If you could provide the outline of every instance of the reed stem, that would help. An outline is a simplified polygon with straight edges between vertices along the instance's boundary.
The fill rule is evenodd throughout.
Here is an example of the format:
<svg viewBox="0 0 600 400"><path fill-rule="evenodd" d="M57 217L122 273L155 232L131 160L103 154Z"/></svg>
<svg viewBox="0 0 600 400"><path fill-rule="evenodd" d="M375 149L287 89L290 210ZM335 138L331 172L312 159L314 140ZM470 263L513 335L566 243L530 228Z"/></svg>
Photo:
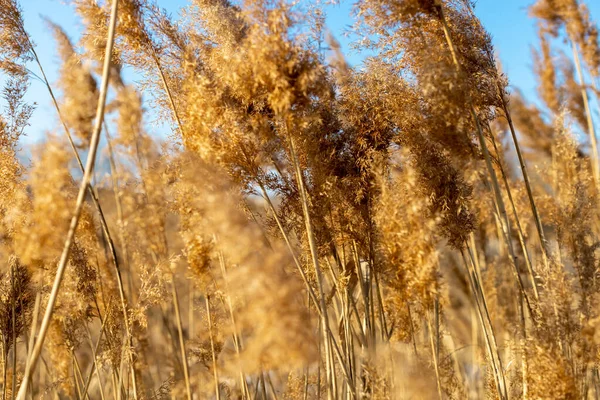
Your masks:
<svg viewBox="0 0 600 400"><path fill-rule="evenodd" d="M118 0L113 0L106 48L103 69L102 81L94 129L91 139L89 153L84 173L78 194L75 208L63 250L58 265L55 278L37 339L35 343L17 396L17 400L25 400L31 375L37 364L50 323L65 271L81 213L84 203L86 191L92 176L99 141L107 94L110 69L117 17Z"/></svg>

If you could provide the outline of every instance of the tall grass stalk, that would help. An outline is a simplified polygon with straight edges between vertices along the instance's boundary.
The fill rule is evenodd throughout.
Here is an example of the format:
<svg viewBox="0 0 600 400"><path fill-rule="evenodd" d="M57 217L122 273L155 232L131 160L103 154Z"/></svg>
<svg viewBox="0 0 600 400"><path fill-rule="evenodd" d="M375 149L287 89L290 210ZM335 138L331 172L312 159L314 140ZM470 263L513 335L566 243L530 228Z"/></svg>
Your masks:
<svg viewBox="0 0 600 400"><path fill-rule="evenodd" d="M576 43L571 39L571 45L577 73L581 89L581 94L583 101L587 125L588 133L591 145L590 154L591 167L594 180L596 185L596 189L600 194L600 164L596 134L589 99L588 92L585 81L579 53Z"/></svg>
<svg viewBox="0 0 600 400"><path fill-rule="evenodd" d="M71 222L63 251L57 267L56 275L37 339L35 343L17 396L17 400L25 400L29 381L38 361L48 329L67 263L70 251L85 199L85 194L92 176L101 130L107 93L116 23L118 4L118 0L113 0L103 70L102 82L94 129L90 144L90 149L81 185L78 193L76 205ZM136 391L134 382L134 393Z"/></svg>
<svg viewBox="0 0 600 400"><path fill-rule="evenodd" d="M493 167L490 154L485 141L485 138L479 118L471 100L469 98L469 112L476 126L476 131L480 147L483 154L486 166L492 185L493 192L496 204L498 208L500 221L503 233L504 240L507 246L510 257L510 262L513 267L518 284L520 290L526 300L529 309L532 310L531 302L525 288L516 263L517 258L512 244L510 223L502 196L496 173ZM444 16L443 7L440 1L436 0L440 19L449 50L451 53L454 65L461 76L463 75L462 69L446 20ZM530 277L531 281L534 282L535 277Z"/></svg>
<svg viewBox="0 0 600 400"><path fill-rule="evenodd" d="M319 293L322 318L323 332L325 348L326 370L327 379L328 399L332 400L334 395L334 376L335 372L334 367L331 363L331 344L328 333L330 329L324 290L322 273L319 264L319 258L316 246L315 239L310 218L308 201L306 194L302 172L297 156L293 139L289 134L289 125L286 119L286 130L288 133L289 147L293 164L294 165L297 184L300 195L308 240L312 260L315 271Z"/></svg>
<svg viewBox="0 0 600 400"><path fill-rule="evenodd" d="M177 289L175 281L175 276L172 276L171 289L172 287L172 299L175 311L175 316L178 333L179 344L181 355L181 359L185 382L187 399L190 400L192 399L192 393L190 381L189 371L186 348L184 338L181 316L178 296Z"/></svg>

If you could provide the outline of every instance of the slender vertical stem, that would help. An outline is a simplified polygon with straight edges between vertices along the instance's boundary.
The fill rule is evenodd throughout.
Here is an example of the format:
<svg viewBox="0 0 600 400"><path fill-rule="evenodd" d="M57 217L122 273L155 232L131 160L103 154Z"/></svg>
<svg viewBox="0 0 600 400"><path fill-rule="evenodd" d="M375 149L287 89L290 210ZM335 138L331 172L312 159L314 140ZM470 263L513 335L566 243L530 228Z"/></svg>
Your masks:
<svg viewBox="0 0 600 400"><path fill-rule="evenodd" d="M89 400L89 397L84 389L81 388L81 385L85 385L85 383L83 379L82 371L75 353L73 349L72 351L71 351L75 369L75 375L76 373L75 379L77 383L78 391L80 392L80 396L82 400L86 398Z"/></svg>
<svg viewBox="0 0 600 400"><path fill-rule="evenodd" d="M65 122L53 91L33 45L31 43L32 53L37 64L41 72L44 83L51 97L54 106L74 154L79 167L82 172L84 172L84 166L78 152L71 135L68 127ZM115 267L118 270L119 269L114 242L110 233L102 208L101 208L97 194L90 182L87 188L93 203L99 215L100 221L104 235L107 241Z"/></svg>
<svg viewBox="0 0 600 400"><path fill-rule="evenodd" d="M108 245L117 276L125 325L128 336L129 336L130 346L132 346L132 336L129 327L126 306L126 301L121 274L116 251L113 240L96 192L90 182L87 188L93 203L98 213L100 222L102 227L102 231ZM35 60L40 70L45 85L51 97L52 101L65 132L78 164L82 172L85 173L85 169L69 130L67 126L51 86L33 45L30 40L28 35L26 35L31 45L31 50ZM134 393L137 399L135 379L135 370L132 371L134 382ZM132 357L130 357L131 368L134 369L134 362ZM109 149L112 155L112 150L109 141ZM127 250L123 249L124 253Z"/></svg>
<svg viewBox="0 0 600 400"><path fill-rule="evenodd" d="M117 166L115 154L112 144L111 136L106 123L103 123L105 132L109 157L109 162L111 170L111 178L112 182L118 221L118 232L120 244L120 249L126 266L129 273L129 277L128 281L129 285L129 297L132 302L134 293L132 274L129 263L129 257L128 250L123 232L124 219L120 191L120 186ZM116 268L119 273L120 269ZM121 277L122 280L122 274L120 273Z"/></svg>
<svg viewBox="0 0 600 400"><path fill-rule="evenodd" d="M378 303L379 317L382 332L382 339L385 341L389 340L387 320L385 313L385 306L383 293L382 289L382 285L380 284L379 273L374 273L374 278L375 289L377 296Z"/></svg>
<svg viewBox="0 0 600 400"><path fill-rule="evenodd" d="M520 342L521 346L521 350L522 388L522 396L523 400L527 400L528 396L528 390L527 379L528 367L526 351L527 345L527 330L525 318L525 310L523 298L521 295L519 299L519 304L521 320L521 330L522 336Z"/></svg>
<svg viewBox="0 0 600 400"><path fill-rule="evenodd" d="M289 147L295 171L298 188L300 194L305 224L308 240L311 256L316 276L320 299L324 333L324 339L326 358L328 396L328 400L332 400L334 391L333 384L333 367L330 363L331 359L329 355L331 351L327 333L329 330L329 322L327 312L327 306L325 302L322 273L319 264L319 260L315 238L309 213L307 194L305 190L302 173L296 153L294 140L290 133L289 125L287 119L285 122L287 135L289 140Z"/></svg>
<svg viewBox="0 0 600 400"><path fill-rule="evenodd" d="M356 273L358 278L359 288L363 299L365 315L363 321L363 327L364 331L368 333L367 337L368 341L367 345L371 344L373 340L371 334L369 313L370 311L368 294L365 281L363 274L357 247L355 241L353 241L352 247L355 261L354 262L356 266Z"/></svg>
<svg viewBox="0 0 600 400"><path fill-rule="evenodd" d="M102 82L94 129L91 140L89 153L84 173L78 194L75 208L63 250L58 265L55 278L41 326L38 338L35 343L17 398L21 400L25 400L31 375L37 364L50 323L66 267L81 213L84 203L86 191L92 176L98 146L108 90L108 85L117 16L118 0L113 0L103 70Z"/></svg>
<svg viewBox="0 0 600 400"><path fill-rule="evenodd" d="M266 400L267 400L267 395L266 386L265 382L264 371L261 371L260 376L260 385L262 393L262 398Z"/></svg>
<svg viewBox="0 0 600 400"><path fill-rule="evenodd" d="M266 377L269 384L269 388L271 389L271 393L273 397L274 400L278 400L278 396L277 395L271 378L269 373L268 372Z"/></svg>
<svg viewBox="0 0 600 400"><path fill-rule="evenodd" d="M307 291L320 317L324 318L321 310L321 303L318 299L309 281L305 271L303 269L295 253L288 235L284 228L282 223L263 183L259 180L258 184L270 210L275 220L279 230L282 235L290 253L307 289ZM355 389L350 378L350 374L343 360L343 356L329 326L326 327L328 334L332 340L333 348L347 383L351 386L353 396L355 396Z"/></svg>
<svg viewBox="0 0 600 400"><path fill-rule="evenodd" d="M498 347L495 333L487 303L487 298L481 282L481 276L477 264L475 254L476 249L467 244L467 250L473 275L472 277L476 288L476 292L479 296L481 307L489 334L494 351L498 359L498 363L500 371L503 371L502 362L498 352ZM504 375L502 375L502 380L504 383Z"/></svg>
<svg viewBox="0 0 600 400"><path fill-rule="evenodd" d="M116 374L113 369L113 373L111 375L112 390L113 394L113 399L117 399L118 397L116 386L117 384Z"/></svg>
<svg viewBox="0 0 600 400"><path fill-rule="evenodd" d="M157 55L156 50L153 45L151 48L151 55L154 61L160 76L163 87L167 95L169 102L171 108L178 126L180 133L183 137L184 132L182 123L174 101L171 91L166 79L158 54Z"/></svg>
<svg viewBox="0 0 600 400"><path fill-rule="evenodd" d="M7 350L6 352L7 344L5 338L2 338L2 367L3 379L2 386L3 384L2 393L2 400L6 400L6 392L7 386L6 388L7 372Z"/></svg>
<svg viewBox="0 0 600 400"><path fill-rule="evenodd" d="M304 368L304 379L303 400L308 400L309 382L309 367L307 364ZM307 305L308 319L311 320L311 302L310 295L307 299Z"/></svg>
<svg viewBox="0 0 600 400"><path fill-rule="evenodd" d="M175 281L175 277L173 274L172 278L172 282L171 286L172 290L172 298L175 310L175 315L178 332L179 344L182 360L182 366L183 368L187 399L192 400L192 395L190 382L189 375L188 364L185 345L182 326L182 323L179 306L178 295Z"/></svg>
<svg viewBox="0 0 600 400"><path fill-rule="evenodd" d="M220 400L219 378L218 374L216 358L214 342L212 330L212 317L210 305L210 297L207 293L205 296L205 303L207 314L208 322L209 334L211 349L213 369L213 373L215 388L216 399Z"/></svg>
<svg viewBox="0 0 600 400"><path fill-rule="evenodd" d="M437 339L433 338L438 334L434 332L433 325L431 321L431 315L428 315L427 319L430 343L434 365L438 395L439 399L442 400L443 398L441 382L439 367L439 355L437 349ZM438 318L435 315L434 318Z"/></svg>
<svg viewBox="0 0 600 400"><path fill-rule="evenodd" d="M512 267L513 267L519 288L523 294L527 303L531 315L533 315L531 303L528 295L526 291L520 274L516 264L516 257L511 239L511 234L510 221L507 215L496 173L493 166L479 117L476 111L471 98L469 96L468 101L469 110L472 118L476 126L477 135L484 158L487 170L491 180L493 192L498 210L503 233L503 237L508 249L510 255L509 259ZM456 49L446 20L444 14L441 0L435 0L439 17L447 43L449 49L457 72L462 75L463 71L459 61Z"/></svg>
<svg viewBox="0 0 600 400"><path fill-rule="evenodd" d="M11 319L12 351L12 379L11 400L15 398L16 389L17 365L17 346L16 323L16 304L17 296L15 284L15 265L14 261L11 265L11 288L12 292L11 301Z"/></svg>
<svg viewBox="0 0 600 400"><path fill-rule="evenodd" d="M539 294L535 277L535 273L527 246L525 241L524 234L517 209L513 200L511 189L506 174L502 165L499 166L499 167L505 187L505 191L506 191L516 224L519 241L523 252L528 273L532 286L534 294L536 300L539 300ZM542 241L542 250L545 264L547 262L547 258L545 248L545 238L543 235L543 230L540 230L541 234L540 239ZM494 136L491 135L494 148L496 154L499 158L500 154ZM532 197L531 199L533 205L535 204Z"/></svg>
<svg viewBox="0 0 600 400"><path fill-rule="evenodd" d="M226 296L226 301L233 329L233 340L234 346L238 360L240 359L240 355L243 344L240 336L238 333L237 325L233 310L233 307L229 290L227 271L224 256L220 250L218 254L219 263L225 284ZM240 376L240 382L243 394L242 399L250 399L250 395L245 375L241 367L239 372ZM215 243L217 243L217 236L213 236ZM208 307L207 311L209 311Z"/></svg>
<svg viewBox="0 0 600 400"><path fill-rule="evenodd" d="M483 333L491 365L494 370L494 378L499 397L504 400L507 399L505 392L504 376L501 361L498 353L492 341L494 334L488 331L488 322L491 327L491 321L485 321L489 318L488 314L487 317L483 310L483 305L480 299L480 287L476 279L476 275L472 264L471 269L462 249L461 252L462 258L467 272L467 276L473 293L473 297L476 307L477 314L479 318Z"/></svg>
<svg viewBox="0 0 600 400"><path fill-rule="evenodd" d="M322 350L322 345L323 341L319 340L318 343L318 360L319 360L317 364L317 394L316 398L321 400L321 372ZM319 333L322 329L321 324L322 326L322 316L319 320L318 327L318 328Z"/></svg>
<svg viewBox="0 0 600 400"><path fill-rule="evenodd" d="M503 110L507 120L512 139L518 158L531 209L533 214L537 232L539 237L544 264L547 266L550 253L544 231L542 222L534 197L526 164L521 150L507 102L504 96L500 92ZM516 209L512 200L512 197L509 193L509 200L513 208ZM534 281L534 289L536 297L538 297L537 288ZM494 146L496 146L495 141L492 134L492 140L494 140ZM533 270L531 270L529 274L533 274ZM509 190L507 185L507 191Z"/></svg>
<svg viewBox="0 0 600 400"><path fill-rule="evenodd" d="M28 363L30 355L34 345L35 337L37 330L39 311L41 303L41 291L38 290L36 294L35 302L32 316L32 320L30 329L29 340L27 346L26 362ZM32 398L33 396L33 391L32 382L30 382L30 387ZM27 370L27 364L26 367Z"/></svg>
<svg viewBox="0 0 600 400"><path fill-rule="evenodd" d="M126 350L127 339L125 336L121 346L122 351L121 351L119 368L118 373L118 395L117 400L121 400L124 394L126 394L124 386L124 382L125 370L124 372L125 359L124 354ZM126 399L127 400L127 396Z"/></svg>
<svg viewBox="0 0 600 400"><path fill-rule="evenodd" d="M194 283L192 280L189 280L188 287L188 340L193 337L194 327L194 297L195 292Z"/></svg>
<svg viewBox="0 0 600 400"><path fill-rule="evenodd" d="M81 389L79 379L78 379L76 370L75 365L75 361L73 353L71 351L71 363L72 375L71 375L73 382L73 384L76 390L76 399L79 400L84 400L81 395Z"/></svg>
<svg viewBox="0 0 600 400"><path fill-rule="evenodd" d="M416 330L414 326L410 304L407 304L407 310L411 335L411 339L413 346L414 355L417 357L419 355L416 342Z"/></svg>
<svg viewBox="0 0 600 400"><path fill-rule="evenodd" d="M540 215L535 201L527 167L520 146L509 109L508 105L508 101L505 95L497 70L493 70L496 77L496 83L501 104L502 109L507 120L512 139L518 159L530 205L534 218L538 235L540 242L543 260L546 266L548 265L548 258L550 254L543 227ZM479 20L475 15L473 10L469 2L465 2L471 15L476 23L480 24ZM489 53L488 56L491 62L495 64L494 54ZM534 282L534 287L536 298L538 298L537 290ZM514 207L512 199L509 192L509 200ZM493 135L491 135L495 148L496 146Z"/></svg>
<svg viewBox="0 0 600 400"><path fill-rule="evenodd" d="M591 159L593 176L597 191L600 193L600 169L597 140L589 102L589 98L585 84L585 80L583 75L581 63L576 43L571 40L573 55L575 61L576 69L581 88L581 92L585 110L591 147Z"/></svg>
<svg viewBox="0 0 600 400"><path fill-rule="evenodd" d="M99 383L100 390L102 399L104 400L104 396L102 386L102 384L97 366L97 353L101 342L104 329L107 318L105 316L102 322L98 339L95 346L93 345L92 340L91 334L89 329L86 325L89 343L92 350L92 367L85 382L85 384L83 392L84 396L86 395L92 378L93 373L96 372Z"/></svg>

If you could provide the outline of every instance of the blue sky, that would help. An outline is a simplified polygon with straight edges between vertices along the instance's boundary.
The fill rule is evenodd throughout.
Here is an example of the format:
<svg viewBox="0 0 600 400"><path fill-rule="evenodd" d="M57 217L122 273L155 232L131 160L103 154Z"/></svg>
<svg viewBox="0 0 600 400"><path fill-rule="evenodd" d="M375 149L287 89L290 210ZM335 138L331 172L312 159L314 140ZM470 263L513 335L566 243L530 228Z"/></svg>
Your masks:
<svg viewBox="0 0 600 400"><path fill-rule="evenodd" d="M527 8L534 0L478 0L475 11L493 37L494 45L512 85L523 91L528 98L534 98L536 82L532 72L531 47L537 44L535 22L527 16ZM70 7L60 0L21 0L26 28L36 42L38 54L52 82L56 79L58 58L55 53L55 44L42 18L44 16L61 25L72 37L77 37L81 28L79 21ZM41 141L46 133L56 128L56 117L49 98L42 84L34 81L30 89L29 99L37 101L38 104L26 136L23 140L24 144ZM327 25L329 29L340 42L348 58L352 64L360 63L360 56L349 51L348 42L344 35L352 22L349 14L353 2L342 0L340 4L327 6ZM175 16L179 7L186 2L182 0L158 0L162 7L167 7ZM587 0L594 21L600 19L600 1ZM37 71L33 64L32 70Z"/></svg>

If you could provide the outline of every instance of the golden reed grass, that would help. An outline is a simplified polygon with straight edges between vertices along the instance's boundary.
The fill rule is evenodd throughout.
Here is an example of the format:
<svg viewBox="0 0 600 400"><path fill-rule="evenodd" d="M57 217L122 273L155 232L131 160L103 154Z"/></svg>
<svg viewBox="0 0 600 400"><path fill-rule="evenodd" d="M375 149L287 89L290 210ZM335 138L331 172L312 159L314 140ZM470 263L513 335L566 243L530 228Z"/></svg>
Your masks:
<svg viewBox="0 0 600 400"><path fill-rule="evenodd" d="M347 64L337 42L325 31L323 7L318 3L248 0L190 0L176 20L152 0L70 0L84 27L78 39L47 18L61 64L56 83L49 80L17 0L0 0L0 68L3 84L0 129L0 339L2 400L11 399L329 399L591 399L600 397L600 168L596 138L600 71L598 28L582 0L537 0L528 10L538 29L539 45L532 55L540 104L531 104L518 92L510 93L489 36L468 0L361 0L354 3L353 30L363 39L354 44L370 54L359 69ZM41 144L24 150L20 141L36 108L26 100L31 79L41 80L48 95L35 101L51 103L58 122ZM159 139L151 122L165 125L170 131ZM135 71L135 82L126 81L123 68ZM106 168L95 168L97 160L106 158ZM24 161L24 151L31 150L32 162Z"/></svg>

